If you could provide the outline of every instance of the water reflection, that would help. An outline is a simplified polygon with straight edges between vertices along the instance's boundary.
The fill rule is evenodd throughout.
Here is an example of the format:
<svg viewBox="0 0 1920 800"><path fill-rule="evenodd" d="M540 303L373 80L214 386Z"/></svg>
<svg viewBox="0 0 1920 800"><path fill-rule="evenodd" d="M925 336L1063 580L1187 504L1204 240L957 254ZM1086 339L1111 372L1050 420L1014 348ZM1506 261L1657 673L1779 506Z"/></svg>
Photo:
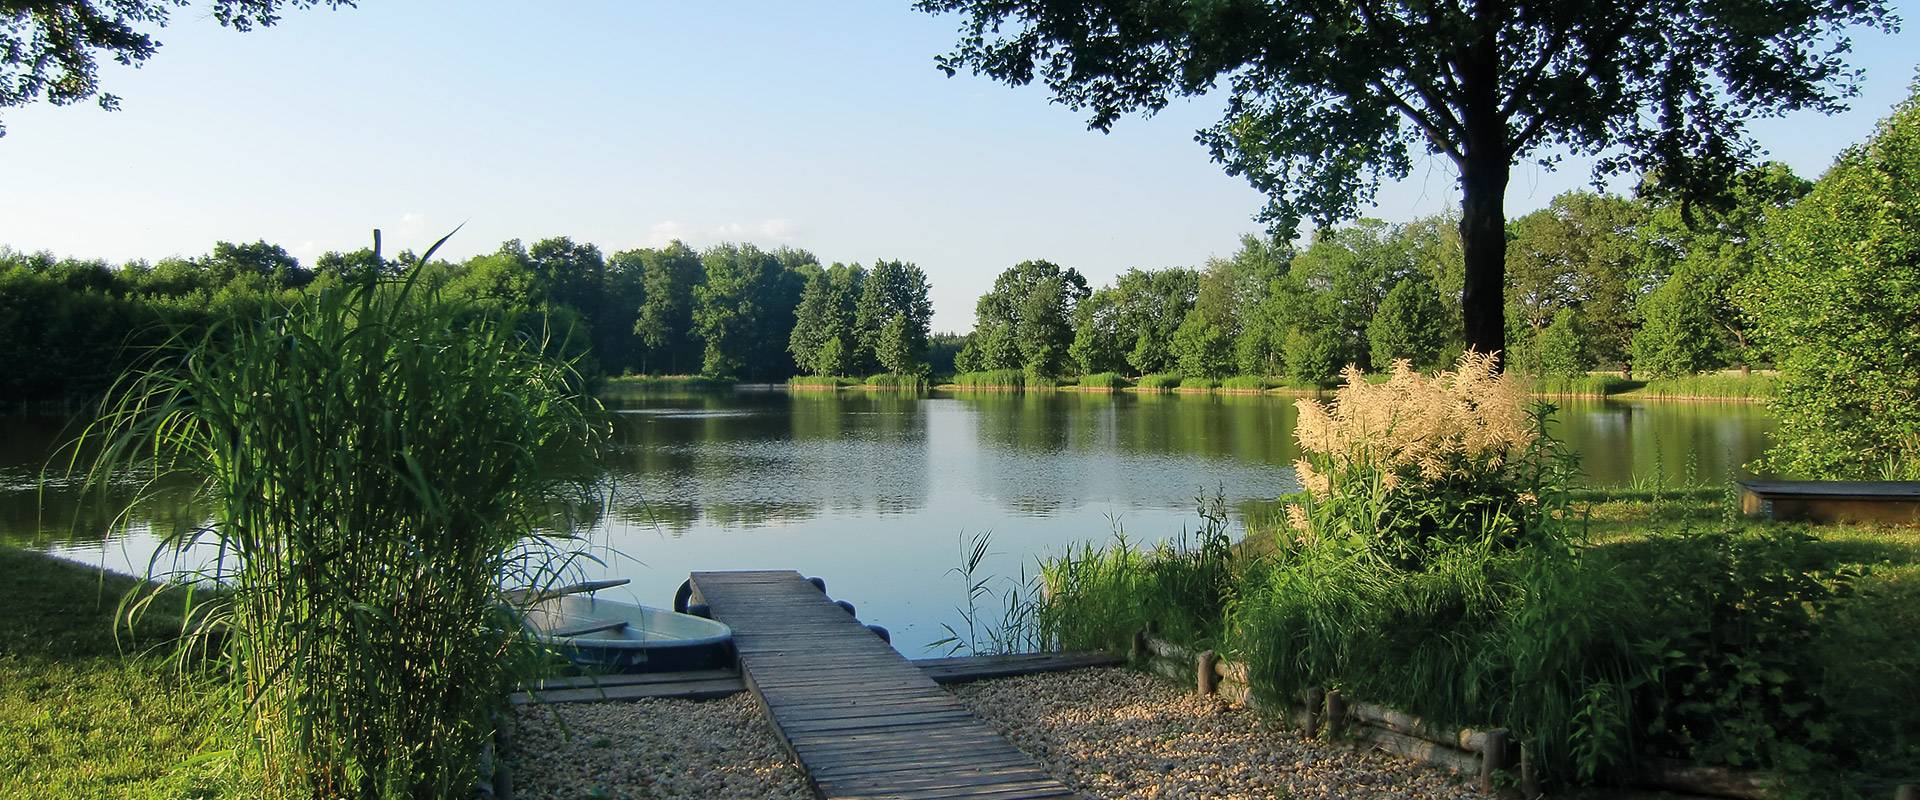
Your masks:
<svg viewBox="0 0 1920 800"><path fill-rule="evenodd" d="M836 595L856 602L864 619L892 627L902 650L916 656L952 622L962 589L947 575L966 536L991 530L996 542L987 570L1008 576L1076 542L1105 539L1117 523L1135 539L1165 539L1195 526L1195 496L1220 492L1244 519L1293 487L1295 407L1289 397L1048 393L913 397L892 393L770 393L628 396L614 404L617 448L607 465L613 498L603 514L582 516L604 562L591 577L631 577L627 598L660 605L692 569L787 568L829 577ZM204 524L208 512L174 486L133 511L130 536L106 543L111 510L125 503L130 483L113 498L84 498L74 483L55 477L41 484L41 467L72 432L63 418L0 416L0 541L59 552L121 570L144 571L158 535ZM1582 457L1592 484L1716 482L1735 476L1764 449L1772 423L1761 408L1737 404L1576 402L1564 404L1557 430Z"/></svg>

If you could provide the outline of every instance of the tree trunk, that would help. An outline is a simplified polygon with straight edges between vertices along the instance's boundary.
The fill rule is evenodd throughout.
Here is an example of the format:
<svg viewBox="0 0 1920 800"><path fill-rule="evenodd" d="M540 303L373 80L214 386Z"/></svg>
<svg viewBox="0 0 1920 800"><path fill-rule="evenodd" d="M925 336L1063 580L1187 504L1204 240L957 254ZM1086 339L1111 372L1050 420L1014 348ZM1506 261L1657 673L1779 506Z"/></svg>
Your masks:
<svg viewBox="0 0 1920 800"><path fill-rule="evenodd" d="M1465 269L1462 305L1465 344L1472 350L1497 355L1502 369L1506 361L1504 305L1505 229L1504 196L1509 179L1513 153L1507 119L1501 114L1498 33L1510 10L1499 0L1474 0L1475 35L1468 41L1459 64L1462 100L1460 115L1465 141L1456 161L1461 171L1462 202L1460 227Z"/></svg>
<svg viewBox="0 0 1920 800"><path fill-rule="evenodd" d="M1504 199L1510 165L1504 157L1494 159L1469 155L1462 171L1462 208L1460 228L1465 270L1462 309L1466 345L1471 349L1484 353L1499 353L1505 363L1504 273L1506 241Z"/></svg>

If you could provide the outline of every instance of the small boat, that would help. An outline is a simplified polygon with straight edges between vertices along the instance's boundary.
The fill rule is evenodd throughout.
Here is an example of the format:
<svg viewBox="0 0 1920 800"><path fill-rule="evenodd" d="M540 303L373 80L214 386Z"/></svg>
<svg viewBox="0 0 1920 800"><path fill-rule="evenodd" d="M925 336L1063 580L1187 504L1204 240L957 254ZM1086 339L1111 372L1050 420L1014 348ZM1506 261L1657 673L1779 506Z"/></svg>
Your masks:
<svg viewBox="0 0 1920 800"><path fill-rule="evenodd" d="M628 673L696 670L729 666L732 659L731 628L723 623L702 617L579 594L549 595L530 604L523 612L522 621L536 636L582 667Z"/></svg>

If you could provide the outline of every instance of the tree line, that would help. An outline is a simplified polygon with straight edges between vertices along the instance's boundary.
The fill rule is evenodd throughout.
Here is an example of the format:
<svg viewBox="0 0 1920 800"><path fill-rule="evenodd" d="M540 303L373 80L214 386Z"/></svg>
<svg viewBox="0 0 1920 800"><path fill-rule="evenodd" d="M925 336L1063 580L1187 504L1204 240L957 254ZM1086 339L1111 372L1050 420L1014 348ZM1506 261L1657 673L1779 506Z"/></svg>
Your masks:
<svg viewBox="0 0 1920 800"><path fill-rule="evenodd" d="M825 264L806 250L723 244L697 251L681 242L605 254L597 246L558 236L533 243L509 240L493 252L458 261L435 260L418 266L420 283L478 305L527 311L526 321L552 336L556 348L578 359L587 375L695 372L728 379L782 380L801 369L927 371L931 311L926 275L910 262L880 261L870 271L858 265ZM416 261L409 252L390 259L370 249L326 253L307 266L277 244L218 242L206 255L122 264L0 249L0 356L9 366L0 376L0 402L73 401L95 396L126 368L176 337L193 335L217 319L262 311L342 281L397 275Z"/></svg>
<svg viewBox="0 0 1920 800"><path fill-rule="evenodd" d="M1396 224L1370 219L1318 230L1304 247L1264 236L1244 236L1236 253L1196 268L1132 269L1096 289L1078 271L1043 261L1026 261L1003 272L976 306L976 325L956 359L960 371L1022 370L1036 379L1111 372L1138 375L1169 373L1217 379L1243 374L1324 386L1347 364L1380 370L1403 358L1424 371L1451 363L1466 347L1461 309L1465 270L1456 211ZM1812 188L1783 164L1768 163L1738 175L1727 204L1687 205L1648 176L1631 197L1575 190L1508 224L1505 275L1507 363L1520 372L1573 376L1602 367L1648 377L1670 377L1771 361L1773 353L1750 333L1751 322L1738 306L1764 242L1763 225Z"/></svg>

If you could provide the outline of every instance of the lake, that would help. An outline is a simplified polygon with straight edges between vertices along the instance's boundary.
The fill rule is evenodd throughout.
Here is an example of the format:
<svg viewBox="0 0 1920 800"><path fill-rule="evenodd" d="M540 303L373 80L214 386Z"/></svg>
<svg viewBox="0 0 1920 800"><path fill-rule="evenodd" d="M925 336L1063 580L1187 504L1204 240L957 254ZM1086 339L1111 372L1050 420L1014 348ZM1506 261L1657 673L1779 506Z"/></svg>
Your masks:
<svg viewBox="0 0 1920 800"><path fill-rule="evenodd" d="M1109 540L1118 529L1135 541L1162 541L1197 527L1196 497L1218 493L1241 513L1294 488L1293 399L1285 397L1053 393L914 396L770 391L647 394L610 400L620 447L609 467L612 503L590 526L594 552L605 563L589 568L590 577L630 577L634 584L611 592L617 598L664 606L690 570L786 567L826 579L832 596L855 603L863 620L887 626L901 652L917 657L959 621L965 586L952 571L973 535L992 533L988 572L1009 577L1076 542ZM1563 401L1556 430L1582 457L1589 485L1720 483L1737 476L1764 448L1773 424L1761 406L1732 403ZM73 431L63 417L0 415L0 540L123 571L145 572L155 547L149 530L200 524L205 517L178 491L135 510L131 535L105 540L109 503L83 503L72 484L53 478L40 488L40 468Z"/></svg>

